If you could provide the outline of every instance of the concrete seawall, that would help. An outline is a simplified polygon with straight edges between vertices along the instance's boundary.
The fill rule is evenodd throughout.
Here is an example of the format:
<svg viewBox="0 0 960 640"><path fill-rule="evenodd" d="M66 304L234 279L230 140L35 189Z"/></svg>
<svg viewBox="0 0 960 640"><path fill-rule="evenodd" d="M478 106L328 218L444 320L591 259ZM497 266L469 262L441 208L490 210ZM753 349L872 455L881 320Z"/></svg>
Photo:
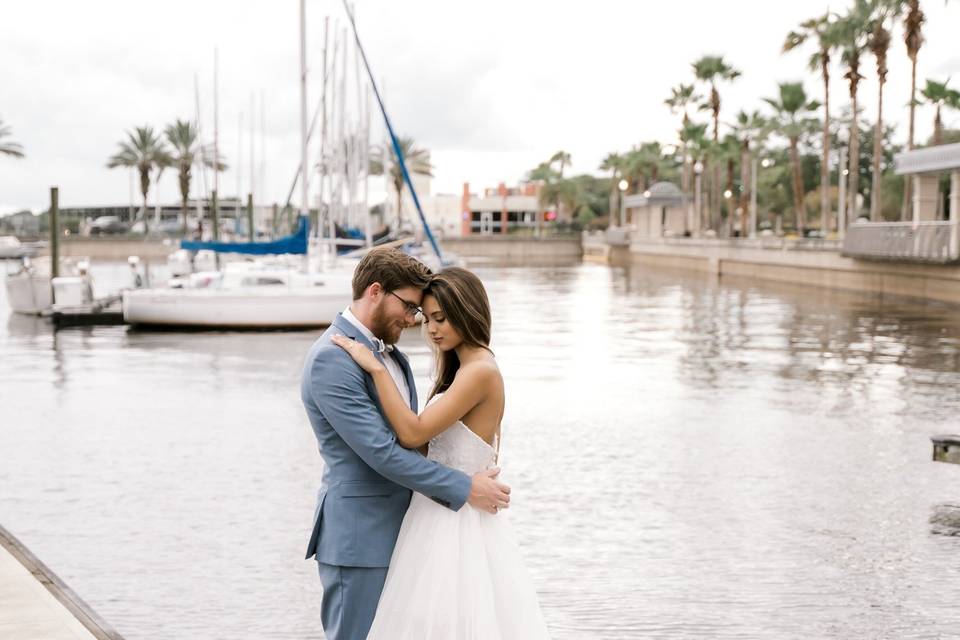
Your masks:
<svg viewBox="0 0 960 640"><path fill-rule="evenodd" d="M477 236L457 238L444 238L441 242L443 249L457 254L471 261L503 261L518 264L528 264L558 262L568 262L581 259L583 252L580 236L571 237L540 238L517 236L495 236Z"/></svg>
<svg viewBox="0 0 960 640"><path fill-rule="evenodd" d="M743 277L875 294L879 296L894 296L960 306L960 265L932 265L856 260L842 256L835 250L746 247L720 241L679 240L633 241L629 246L613 248L608 253L611 262L627 261L658 267L689 269L724 276Z"/></svg>

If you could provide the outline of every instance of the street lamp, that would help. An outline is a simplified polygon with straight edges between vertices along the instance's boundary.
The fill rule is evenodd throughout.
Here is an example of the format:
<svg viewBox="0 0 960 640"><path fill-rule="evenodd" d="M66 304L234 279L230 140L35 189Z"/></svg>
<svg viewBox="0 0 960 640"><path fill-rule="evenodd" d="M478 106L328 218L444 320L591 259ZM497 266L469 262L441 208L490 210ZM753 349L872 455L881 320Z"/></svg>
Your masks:
<svg viewBox="0 0 960 640"><path fill-rule="evenodd" d="M704 167L701 161L697 161L693 167L695 175L694 220L694 232L695 236L699 237L702 226L701 215L702 217L702 174Z"/></svg>
<svg viewBox="0 0 960 640"><path fill-rule="evenodd" d="M625 217L624 196L629 186L627 179L621 179L617 184L619 192L618 194L619 206L619 226L622 227L625 225Z"/></svg>

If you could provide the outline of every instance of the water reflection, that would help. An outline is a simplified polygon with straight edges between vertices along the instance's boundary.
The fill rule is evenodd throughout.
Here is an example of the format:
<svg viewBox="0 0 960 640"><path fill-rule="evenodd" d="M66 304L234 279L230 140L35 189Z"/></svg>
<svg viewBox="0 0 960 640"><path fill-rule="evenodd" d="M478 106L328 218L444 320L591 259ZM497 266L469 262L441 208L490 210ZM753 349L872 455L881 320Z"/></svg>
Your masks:
<svg viewBox="0 0 960 640"><path fill-rule="evenodd" d="M930 462L929 434L952 431L960 405L960 311L801 288L638 267L480 265L494 311L494 349L506 377L509 403L504 428L504 470L516 493L512 513L555 638L625 638L946 637L960 622L952 604L960 592L960 576L952 570L960 539L939 533L929 519L936 506L958 503L958 467ZM153 332L103 326L54 332L43 320L11 316L0 328L4 355L0 362L0 521L21 537L128 638L319 638L317 580L311 564L301 561L320 467L315 444L300 406L297 386L303 355L318 333ZM424 393L432 355L414 331L402 339Z"/></svg>

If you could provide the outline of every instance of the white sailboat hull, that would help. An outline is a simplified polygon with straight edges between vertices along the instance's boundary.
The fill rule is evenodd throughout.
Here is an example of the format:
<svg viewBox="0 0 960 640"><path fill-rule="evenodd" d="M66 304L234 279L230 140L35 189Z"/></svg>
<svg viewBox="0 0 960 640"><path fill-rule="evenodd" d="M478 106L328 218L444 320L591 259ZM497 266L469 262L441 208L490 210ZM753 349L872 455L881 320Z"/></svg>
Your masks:
<svg viewBox="0 0 960 640"><path fill-rule="evenodd" d="M152 289L128 290L123 293L123 318L129 324L177 327L256 329L321 327L332 324L337 314L350 304L350 295L342 287L336 290L278 287L250 287L233 289Z"/></svg>

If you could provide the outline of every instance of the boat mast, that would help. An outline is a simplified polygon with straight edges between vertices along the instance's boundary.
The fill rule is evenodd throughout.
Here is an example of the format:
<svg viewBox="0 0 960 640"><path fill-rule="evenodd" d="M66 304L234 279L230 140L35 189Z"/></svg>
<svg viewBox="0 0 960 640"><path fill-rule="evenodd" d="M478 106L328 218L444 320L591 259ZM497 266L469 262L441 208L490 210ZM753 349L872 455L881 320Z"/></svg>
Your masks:
<svg viewBox="0 0 960 640"><path fill-rule="evenodd" d="M345 226L351 228L355 226L356 208L355 192L356 180L356 129L352 121L344 126L344 147L345 159L344 166L347 195L347 206L345 210ZM343 62L344 70L343 84L344 92L343 100L345 104L347 100L347 60L350 47L347 43ZM346 107L343 112L345 118Z"/></svg>
<svg viewBox="0 0 960 640"><path fill-rule="evenodd" d="M238 200L241 198L242 190L242 171L243 135L243 113L241 110L238 115L238 130L236 180L236 192Z"/></svg>
<svg viewBox="0 0 960 640"><path fill-rule="evenodd" d="M363 60L370 82L373 91L384 119L384 123L388 132L400 168L405 182L409 190L426 236L439 261L443 264L444 260L441 250L426 220L415 188L408 171L402 149L385 108L382 98L376 85L372 71L362 46L352 11L347 0L343 0L344 7L352 26L357 48Z"/></svg>
<svg viewBox="0 0 960 640"><path fill-rule="evenodd" d="M203 141L202 130L198 77L196 73L194 74L195 96L195 119L197 134L197 138L199 142L199 159L194 155L194 163L199 164L200 184L202 187L202 198L198 196L196 200L197 216L198 222L202 221L204 214L204 203L207 197L206 166L205 160L206 152Z"/></svg>
<svg viewBox="0 0 960 640"><path fill-rule="evenodd" d="M328 211L331 232L335 230L334 225L339 206L338 196L339 192L338 184L335 180L335 172L339 170L339 145L338 134L336 129L338 112L337 98L338 94L337 79L337 61L340 54L341 42L340 34L336 32L335 36L333 53L330 68L330 74L329 85L331 93L330 102L329 127L328 132L331 141L328 153L327 173L329 184L329 193L330 201ZM337 32L337 24L333 29ZM332 232L331 237L336 235Z"/></svg>
<svg viewBox="0 0 960 640"><path fill-rule="evenodd" d="M264 93L261 88L259 95L260 101L260 153L259 176L259 183L261 195L261 202L265 204L269 204L269 199L264 203L264 199L266 192L266 165L265 114Z"/></svg>
<svg viewBox="0 0 960 640"><path fill-rule="evenodd" d="M370 95L368 89L364 93L364 129L362 159L362 168L363 174L364 192L362 204L363 207L362 212L364 223L365 238L367 246L372 246L373 242L372 237L372 226L369 208L369 181L370 127Z"/></svg>
<svg viewBox="0 0 960 640"><path fill-rule="evenodd" d="M347 212L342 203L343 189L348 187L347 183L348 177L348 138L346 126L347 62L349 45L346 35L346 27L342 32L343 49L342 66L340 81L340 93L338 97L340 101L338 132L339 170L340 168L338 206L339 210L338 221L341 225L347 224Z"/></svg>
<svg viewBox="0 0 960 640"><path fill-rule="evenodd" d="M332 238L333 227L330 223L330 206L324 207L324 197L326 193L326 176L329 172L326 154L327 136L327 95L329 82L328 77L329 33L329 16L325 16L324 23L324 41L322 59L323 66L321 96L321 117L320 158L317 166L320 196L319 200L320 206L318 210L318 227L314 232L317 236L321 236L319 218L321 214L325 215L325 221L329 224Z"/></svg>
<svg viewBox="0 0 960 640"><path fill-rule="evenodd" d="M213 190L219 194L219 159L218 134L218 50L215 46L214 55L214 144L214 151L213 155L214 167L214 179Z"/></svg>
<svg viewBox="0 0 960 640"><path fill-rule="evenodd" d="M256 183L255 138L255 92L250 92L250 126L249 135L250 139L249 148L249 192L252 198L254 204L256 201L257 187ZM250 232L252 237L253 230L251 228Z"/></svg>
<svg viewBox="0 0 960 640"><path fill-rule="evenodd" d="M301 149L301 215L309 215L307 173L308 169L307 158L307 110L306 77L307 72L306 63L305 6L305 0L300 0L300 22L299 26L300 46L300 117Z"/></svg>

